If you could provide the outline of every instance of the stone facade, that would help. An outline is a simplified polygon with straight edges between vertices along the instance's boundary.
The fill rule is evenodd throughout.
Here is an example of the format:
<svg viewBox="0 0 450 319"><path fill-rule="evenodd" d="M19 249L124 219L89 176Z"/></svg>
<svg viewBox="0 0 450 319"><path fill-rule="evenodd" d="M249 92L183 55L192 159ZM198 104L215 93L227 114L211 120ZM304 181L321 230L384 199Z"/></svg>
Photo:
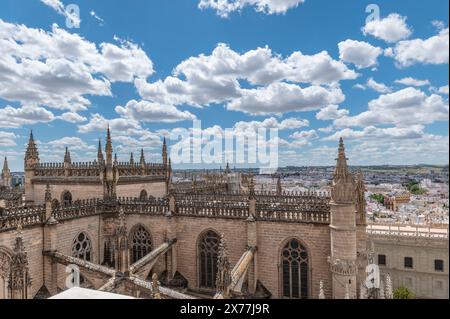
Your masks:
<svg viewBox="0 0 450 319"><path fill-rule="evenodd" d="M404 231L395 229L395 227L391 227L391 230L369 232L370 238L374 245L375 255L375 262L379 265L382 276L390 274L394 289L403 286L409 288L418 298L449 299L449 264L448 254L449 244L448 233L440 232L433 232L432 230ZM405 264L405 258L411 258L412 265ZM442 268L435 268L440 266L442 260ZM439 265L435 265L436 261Z"/></svg>
<svg viewBox="0 0 450 319"><path fill-rule="evenodd" d="M105 159L99 145L98 160L87 164L73 164L68 149L62 164L40 164L37 147L31 134L25 158L27 206L5 209L0 219L0 260L4 260L0 273L5 289L3 297L9 298L19 296L10 286L11 279L8 267L15 241L20 237L27 255L30 282L26 284L26 299L44 295L53 295L67 287L66 265L71 264L80 266L84 286L105 291L118 291L137 296L168 296L186 298L190 294L215 297L304 298L357 298L364 267L357 267L365 263L365 208L362 176L352 176L347 168L344 146L341 139L337 164L331 194L311 192L299 193L285 193L279 183L276 192L256 192L251 177L246 191L234 192L222 188L223 183L214 182L209 190L202 184L200 190L171 187L171 168L164 142L162 164L147 164L142 151L138 165L131 156L129 163L119 163L113 159L111 137L108 129ZM158 276L163 283L157 293L152 288ZM23 228L20 235L16 235L16 227ZM228 168L221 180L227 181ZM219 247L225 247L221 254L219 259ZM218 272L223 280L215 280ZM215 291L216 283L220 286L220 291Z"/></svg>

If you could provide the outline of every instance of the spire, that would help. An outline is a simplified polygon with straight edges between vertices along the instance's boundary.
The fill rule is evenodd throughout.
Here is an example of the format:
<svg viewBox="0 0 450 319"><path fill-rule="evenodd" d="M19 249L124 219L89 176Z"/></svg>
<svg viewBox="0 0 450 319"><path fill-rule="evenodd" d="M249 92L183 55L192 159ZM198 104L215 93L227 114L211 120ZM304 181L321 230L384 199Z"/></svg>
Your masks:
<svg viewBox="0 0 450 319"><path fill-rule="evenodd" d="M28 270L28 258L26 253L22 236L22 226L20 220L17 228L15 241L10 263L10 281L11 297L14 299L27 299L27 287L31 285L31 281Z"/></svg>
<svg viewBox="0 0 450 319"><path fill-rule="evenodd" d="M168 161L167 163L168 158L167 153L167 144L165 136L163 140L162 156L163 164L166 165L167 165Z"/></svg>
<svg viewBox="0 0 450 319"><path fill-rule="evenodd" d="M114 157L114 164L118 164L117 152L116 154L115 152Z"/></svg>
<svg viewBox="0 0 450 319"><path fill-rule="evenodd" d="M110 128L108 124L107 134L106 145L105 149L106 155L106 164L112 164L112 158L113 150L111 137Z"/></svg>
<svg viewBox="0 0 450 319"><path fill-rule="evenodd" d="M345 178L349 174L347 166L347 160L348 160L345 153L345 148L343 139L341 136L339 143L338 156L337 161L337 165L335 171L335 178L340 178L338 177Z"/></svg>
<svg viewBox="0 0 450 319"><path fill-rule="evenodd" d="M97 160L99 164L102 164L104 162L104 158L102 148L101 141L99 137L98 146L98 155Z"/></svg>
<svg viewBox="0 0 450 319"><path fill-rule="evenodd" d="M64 163L68 163L68 164L72 163L71 158L70 152L69 151L67 146L65 150Z"/></svg>
<svg viewBox="0 0 450 319"><path fill-rule="evenodd" d="M7 157L5 157L4 161L3 170L2 170L5 174L5 172L9 172L8 162Z"/></svg>
<svg viewBox="0 0 450 319"><path fill-rule="evenodd" d="M332 194L332 200L336 203L354 203L356 195L355 189L355 183L352 174L349 172L347 164L347 158L345 152L345 148L342 136L340 139L338 153L337 163L333 178L331 194Z"/></svg>
<svg viewBox="0 0 450 319"><path fill-rule="evenodd" d="M230 169L229 162L227 162L225 172L227 174L231 173Z"/></svg>
<svg viewBox="0 0 450 319"><path fill-rule="evenodd" d="M140 162L141 165L145 165L146 161L145 163L145 158L144 151L145 150L141 149Z"/></svg>
<svg viewBox="0 0 450 319"><path fill-rule="evenodd" d="M282 190L281 179L281 175L278 175L277 184L277 195L280 196L282 195Z"/></svg>
<svg viewBox="0 0 450 319"><path fill-rule="evenodd" d="M34 140L33 131L31 130L27 148L25 156L25 168L32 166L39 163L39 155L36 144Z"/></svg>
<svg viewBox="0 0 450 319"><path fill-rule="evenodd" d="M130 165L134 165L134 157L133 152L131 152L130 157Z"/></svg>

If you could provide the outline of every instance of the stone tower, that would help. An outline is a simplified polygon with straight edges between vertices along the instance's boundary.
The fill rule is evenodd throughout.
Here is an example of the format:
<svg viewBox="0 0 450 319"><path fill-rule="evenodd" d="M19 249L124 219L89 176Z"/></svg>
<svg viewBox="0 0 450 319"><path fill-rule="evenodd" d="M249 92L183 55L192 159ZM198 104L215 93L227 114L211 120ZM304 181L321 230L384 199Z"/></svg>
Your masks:
<svg viewBox="0 0 450 319"><path fill-rule="evenodd" d="M7 188L7 189L11 188L12 180L11 174L9 169L8 164L7 157L5 157L4 163L1 175L2 181L2 186Z"/></svg>
<svg viewBox="0 0 450 319"><path fill-rule="evenodd" d="M25 205L32 205L34 201L32 197L33 191L33 186L31 182L35 172L35 168L39 165L40 160L38 150L36 144L34 140L33 132L31 130L28 145L26 151L24 160L25 182Z"/></svg>
<svg viewBox="0 0 450 319"><path fill-rule="evenodd" d="M332 276L332 284L333 298L338 299L357 299L357 249L356 226L356 187L354 179L352 175L348 170L343 139L341 137L339 145L339 150L336 167L333 178L331 192L331 200L330 205L331 221L330 225L331 231L331 255L329 259Z"/></svg>

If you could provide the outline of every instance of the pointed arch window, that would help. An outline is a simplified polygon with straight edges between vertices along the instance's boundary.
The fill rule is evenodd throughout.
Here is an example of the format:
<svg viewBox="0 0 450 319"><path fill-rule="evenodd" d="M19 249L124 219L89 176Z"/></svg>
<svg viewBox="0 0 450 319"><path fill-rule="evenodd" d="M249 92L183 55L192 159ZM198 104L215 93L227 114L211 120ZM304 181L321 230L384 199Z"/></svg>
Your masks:
<svg viewBox="0 0 450 319"><path fill-rule="evenodd" d="M214 289L216 282L216 277L218 268L217 264L218 260L218 253L219 249L220 237L216 232L212 231L208 231L203 234L199 241L199 278L200 278L199 282L200 288Z"/></svg>
<svg viewBox="0 0 450 319"><path fill-rule="evenodd" d="M132 235L131 262L134 263L141 259L152 251L152 242L150 234L143 226L138 226Z"/></svg>
<svg viewBox="0 0 450 319"><path fill-rule="evenodd" d="M309 287L308 281L309 279L309 260L306 248L296 239L292 239L284 246L281 255L282 265L281 269L282 285L282 295L284 298L303 299L308 299Z"/></svg>
<svg viewBox="0 0 450 319"><path fill-rule="evenodd" d="M82 232L74 239L72 249L72 256L87 261L91 261L92 259L91 258L92 246L90 238L83 232Z"/></svg>

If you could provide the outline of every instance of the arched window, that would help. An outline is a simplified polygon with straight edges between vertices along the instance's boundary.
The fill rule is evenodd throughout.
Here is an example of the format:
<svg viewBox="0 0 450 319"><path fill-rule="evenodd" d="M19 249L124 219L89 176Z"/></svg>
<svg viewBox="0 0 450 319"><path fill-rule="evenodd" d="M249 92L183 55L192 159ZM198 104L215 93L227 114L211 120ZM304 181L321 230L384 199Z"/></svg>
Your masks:
<svg viewBox="0 0 450 319"><path fill-rule="evenodd" d="M112 268L115 266L115 261L114 248L112 243L110 239L108 239L104 244L104 258L103 265L105 265Z"/></svg>
<svg viewBox="0 0 450 319"><path fill-rule="evenodd" d="M281 257L282 259L282 290L284 298L307 299L308 297L308 253L304 246L296 239L292 239L283 248Z"/></svg>
<svg viewBox="0 0 450 319"><path fill-rule="evenodd" d="M132 243L131 262L134 263L141 259L152 251L152 242L150 234L143 226L139 225L132 234Z"/></svg>
<svg viewBox="0 0 450 319"><path fill-rule="evenodd" d="M211 289L215 288L217 270L218 252L220 240L220 236L215 232L210 230L203 234L199 241L199 279L200 277L199 284L201 288L207 288Z"/></svg>
<svg viewBox="0 0 450 319"><path fill-rule="evenodd" d="M146 191L147 190L142 190L140 194L140 197L139 197L141 201L144 201L148 199L148 195Z"/></svg>
<svg viewBox="0 0 450 319"><path fill-rule="evenodd" d="M89 238L86 234L82 232L74 239L72 249L72 256L78 258L82 259L86 261L91 261L91 251L92 247L91 242Z"/></svg>
<svg viewBox="0 0 450 319"><path fill-rule="evenodd" d="M72 194L68 191L67 191L63 193L62 198L62 202L63 206L70 206L72 203Z"/></svg>

